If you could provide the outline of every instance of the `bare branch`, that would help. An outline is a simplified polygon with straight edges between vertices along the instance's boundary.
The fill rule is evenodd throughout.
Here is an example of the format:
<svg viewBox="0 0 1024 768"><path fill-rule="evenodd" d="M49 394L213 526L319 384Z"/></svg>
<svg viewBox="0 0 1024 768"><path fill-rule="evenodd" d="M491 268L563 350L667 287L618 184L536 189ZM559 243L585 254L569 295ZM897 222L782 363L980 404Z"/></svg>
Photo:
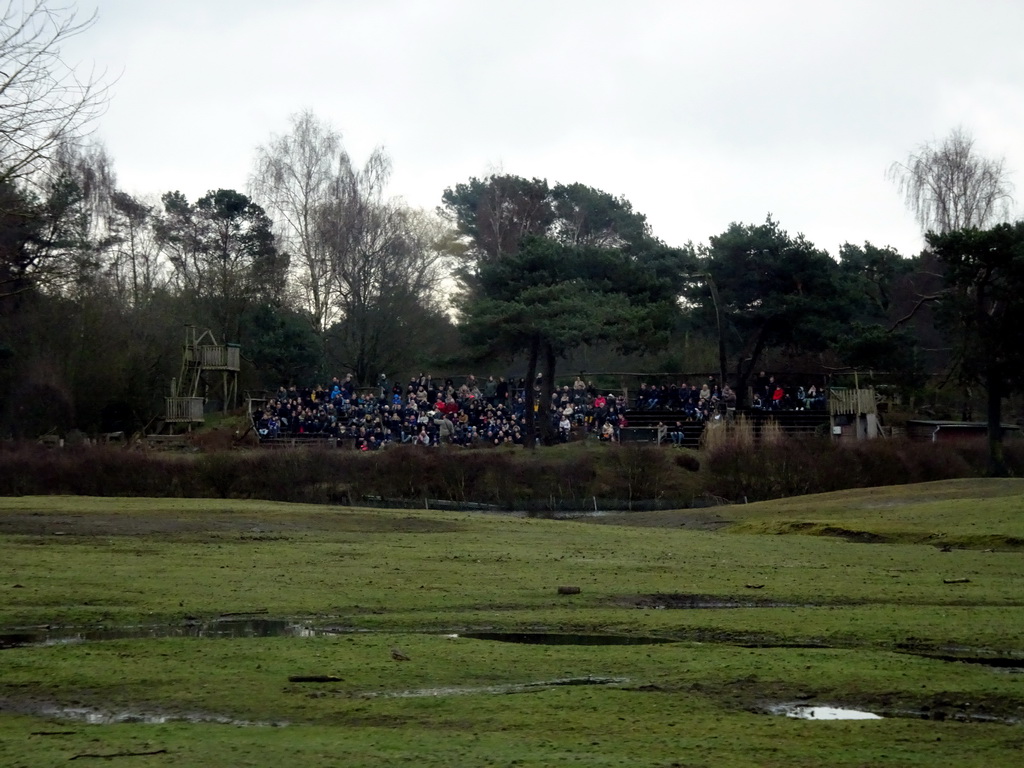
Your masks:
<svg viewBox="0 0 1024 768"><path fill-rule="evenodd" d="M937 294L922 296L916 303L909 313L903 317L895 321L888 331L890 332L894 331L904 324L910 321L924 304L942 299L946 292L941 292Z"/></svg>
<svg viewBox="0 0 1024 768"><path fill-rule="evenodd" d="M62 144L80 138L104 111L109 100L109 85L104 83L102 75L92 71L84 73L64 60L61 55L61 46L70 39L89 30L97 20L96 12L81 20L73 6L57 6L48 0L29 2L9 0L0 20L0 182L30 177L47 163Z"/></svg>

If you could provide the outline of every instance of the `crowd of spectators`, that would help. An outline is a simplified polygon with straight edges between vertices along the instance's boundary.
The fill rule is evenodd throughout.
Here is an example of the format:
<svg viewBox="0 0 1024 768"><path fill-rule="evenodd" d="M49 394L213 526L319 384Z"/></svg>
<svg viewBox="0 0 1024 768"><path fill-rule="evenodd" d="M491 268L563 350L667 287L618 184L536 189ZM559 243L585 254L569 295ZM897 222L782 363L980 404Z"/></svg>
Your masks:
<svg viewBox="0 0 1024 768"><path fill-rule="evenodd" d="M635 398L635 408L640 411L666 410L684 413L683 420L689 422L703 422L736 406L737 398L735 392L726 384L720 388L715 379L709 379L700 386L694 383L660 385L641 383Z"/></svg>
<svg viewBox="0 0 1024 768"><path fill-rule="evenodd" d="M461 445L486 444L523 444L526 427L525 381L491 377L481 382L470 374L458 387L451 378L439 381L425 373L405 384L381 381L376 389L357 389L350 375L315 388L281 387L270 399L261 403L252 417L261 438L309 436L352 440L357 448L370 451L392 443L431 445L450 443ZM578 379L574 386L564 386L553 393L550 412L552 429L559 439L567 442L573 433L595 433L601 440L617 441L627 405L625 397L602 393ZM535 383L535 410L540 396L540 381Z"/></svg>
<svg viewBox="0 0 1024 768"><path fill-rule="evenodd" d="M702 422L715 417L724 415L737 406L737 395L727 383L720 387L714 377L710 377L700 385L691 383L661 385L641 383L635 397L634 408L639 411L668 411L681 412L686 422ZM825 390L813 384L809 386L787 386L761 370L752 387L751 407L755 410L766 411L777 411L824 410L826 406Z"/></svg>
<svg viewBox="0 0 1024 768"><path fill-rule="evenodd" d="M781 382L761 371L754 384L752 392L752 408L765 411L808 410L825 410L827 403L824 388L811 384L805 388L803 385L789 386Z"/></svg>
<svg viewBox="0 0 1024 768"><path fill-rule="evenodd" d="M470 375L458 385L450 378L436 380L427 373L405 382L388 382L383 375L375 388L357 388L351 376L333 379L329 385L310 388L282 387L251 414L261 438L296 437L319 437L351 441L360 450L376 450L389 444L522 445L526 430L526 381L489 377L483 382ZM618 442L630 403L624 394L607 393L578 376L573 384L554 388L549 410L552 433L565 443L577 436L596 436L600 441ZM700 422L720 416L736 405L736 397L727 384L720 389L714 380L702 384L640 385L632 405L638 411L669 410L687 422ZM785 393L777 400L779 407L809 407L817 401L800 388L791 397ZM765 378L765 388L755 387L755 407L765 407L769 381ZM541 398L540 376L534 384L534 409Z"/></svg>

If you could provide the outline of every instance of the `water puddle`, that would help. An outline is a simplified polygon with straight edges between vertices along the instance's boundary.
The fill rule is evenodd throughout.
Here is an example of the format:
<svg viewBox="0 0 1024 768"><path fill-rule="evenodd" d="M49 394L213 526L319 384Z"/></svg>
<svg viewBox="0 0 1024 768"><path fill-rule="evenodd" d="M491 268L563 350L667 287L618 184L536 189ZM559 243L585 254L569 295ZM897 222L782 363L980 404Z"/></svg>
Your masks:
<svg viewBox="0 0 1024 768"><path fill-rule="evenodd" d="M911 654L919 657L941 661L986 666L1008 674L1024 674L1024 657L975 656L956 654L924 653Z"/></svg>
<svg viewBox="0 0 1024 768"><path fill-rule="evenodd" d="M190 637L211 638L319 637L343 634L341 630L315 628L301 621L265 618L221 618L207 621L187 621L180 624L164 625L143 625L108 627L52 627L25 629L0 634L0 649L27 646L45 646L110 640L133 639L182 638Z"/></svg>
<svg viewBox="0 0 1024 768"><path fill-rule="evenodd" d="M145 625L110 627L52 627L21 629L0 634L0 649L30 646L45 646L128 639L187 638L210 638L327 637L352 634L358 630L341 627L315 627L304 621L266 618L221 618L209 621L192 621L170 625ZM452 640L461 638L527 644L548 645L644 645L679 642L672 638L609 634L587 634L540 632L469 632L441 635Z"/></svg>
<svg viewBox="0 0 1024 768"><path fill-rule="evenodd" d="M770 708L769 712L773 714L784 715L792 718L808 720L881 720L882 716L867 711L827 706L814 706L782 704Z"/></svg>
<svg viewBox="0 0 1024 768"><path fill-rule="evenodd" d="M679 642L675 639L660 637L620 635L610 634L587 634L532 632L470 632L461 634L462 638L524 644L547 645L574 645L595 646L646 645Z"/></svg>
<svg viewBox="0 0 1024 768"><path fill-rule="evenodd" d="M173 722L202 723L210 723L244 727L282 727L288 724L284 721L270 722L248 721L219 715L199 713L166 713L151 711L105 710L97 708L80 706L63 706L52 703L43 703L5 702L5 708L23 714L63 721L103 725L125 723L161 724Z"/></svg>
<svg viewBox="0 0 1024 768"><path fill-rule="evenodd" d="M937 721L950 721L964 723L988 723L1019 724L1021 719L992 711L984 707L972 707L968 704L933 706L924 706L918 709L892 708L883 708L883 714L850 708L785 703L770 706L760 711L775 715L784 715L791 718L810 720L870 720L894 718L919 719Z"/></svg>
<svg viewBox="0 0 1024 768"><path fill-rule="evenodd" d="M487 694L498 695L537 692L560 686L604 686L625 683L629 678L588 677L566 678L543 681L472 687L441 687L389 692L371 692L358 694L358 698L421 698Z"/></svg>

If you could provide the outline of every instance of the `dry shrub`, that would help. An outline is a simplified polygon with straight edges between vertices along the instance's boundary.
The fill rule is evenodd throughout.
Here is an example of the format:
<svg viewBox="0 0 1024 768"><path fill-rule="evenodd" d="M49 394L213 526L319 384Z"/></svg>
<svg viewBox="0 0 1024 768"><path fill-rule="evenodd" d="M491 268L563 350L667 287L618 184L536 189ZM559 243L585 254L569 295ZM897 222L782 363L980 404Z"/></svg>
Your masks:
<svg viewBox="0 0 1024 768"><path fill-rule="evenodd" d="M358 458L358 454L318 447L266 452L240 453L229 454L244 462L243 468L245 475L256 483L252 488L263 487L263 492L245 494L274 500L311 503L327 503L338 495L355 473L350 471L352 459Z"/></svg>
<svg viewBox="0 0 1024 768"><path fill-rule="evenodd" d="M617 486L619 498L625 499L630 509L636 501L662 498L672 465L665 450L648 444L630 442L625 444L609 446L610 453L614 460L612 466L614 479L618 480Z"/></svg>
<svg viewBox="0 0 1024 768"><path fill-rule="evenodd" d="M908 469L909 479L904 482L924 482L970 476L975 475L969 464L958 451L958 447L935 443L916 443L905 445L903 459Z"/></svg>
<svg viewBox="0 0 1024 768"><path fill-rule="evenodd" d="M698 472L701 467L701 463L698 457L688 450L675 455L674 460L675 464L680 467L691 472Z"/></svg>
<svg viewBox="0 0 1024 768"><path fill-rule="evenodd" d="M360 462L360 482L373 489L375 494L388 498L397 498L410 500L425 498L435 494L436 461L430 450L418 446L405 445L391 447L377 454L364 457L367 461Z"/></svg>
<svg viewBox="0 0 1024 768"><path fill-rule="evenodd" d="M206 495L194 480L191 462L168 456L153 457L119 448L101 446L57 449L28 444L23 444L0 451L0 495L32 495L55 494L106 496L181 496Z"/></svg>
<svg viewBox="0 0 1024 768"><path fill-rule="evenodd" d="M1020 438L1016 438L1004 442L1004 459L1012 476L1019 477L1024 476L1024 439Z"/></svg>
<svg viewBox="0 0 1024 768"><path fill-rule="evenodd" d="M187 442L201 451L207 453L230 450L235 445L235 430L227 428L219 428L193 433L187 436Z"/></svg>
<svg viewBox="0 0 1024 768"><path fill-rule="evenodd" d="M880 439L846 444L823 438L792 438L754 443L752 425L738 421L717 434L726 438L709 444L700 461L692 452L646 444L606 445L580 444L535 451L512 449L485 450L396 446L374 453L317 448L270 451L221 451L204 454L177 454L133 451L118 447L47 448L31 443L0 445L0 495L54 494L250 498L313 503L355 503L368 498L409 502L432 499L491 504L507 509L544 510L581 509L597 501L620 501L631 507L658 499L684 505L704 492L741 502L856 487L886 485L982 475L988 466L985 441L955 446ZM1006 461L1016 475L1024 474L1024 441L1006 443Z"/></svg>
<svg viewBox="0 0 1024 768"><path fill-rule="evenodd" d="M835 460L829 454L835 450L831 442L817 439L787 439L775 444L760 444L753 446L730 444L707 454L707 462L709 491L713 494L738 501L754 501L815 492L823 481L817 469Z"/></svg>
<svg viewBox="0 0 1024 768"><path fill-rule="evenodd" d="M768 447L780 445L786 439L786 435L780 424L774 418L770 418L762 423L758 435L758 439L761 444Z"/></svg>
<svg viewBox="0 0 1024 768"><path fill-rule="evenodd" d="M701 445L703 450L714 451L726 445L733 445L743 447L753 446L755 441L755 425L749 418L741 414L730 420L715 420L708 422L701 436Z"/></svg>

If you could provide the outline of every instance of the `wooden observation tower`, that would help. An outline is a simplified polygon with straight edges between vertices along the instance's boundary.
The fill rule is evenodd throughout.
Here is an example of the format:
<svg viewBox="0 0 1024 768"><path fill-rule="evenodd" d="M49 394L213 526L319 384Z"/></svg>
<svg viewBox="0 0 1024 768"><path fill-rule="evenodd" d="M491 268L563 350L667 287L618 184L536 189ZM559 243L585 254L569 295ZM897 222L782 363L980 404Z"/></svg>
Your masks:
<svg viewBox="0 0 1024 768"><path fill-rule="evenodd" d="M183 424L190 428L192 424L204 422L204 407L207 391L211 383L208 374L219 374L224 413L237 406L238 375L240 368L240 347L236 344L218 344L209 329L197 334L196 326L186 326L180 376L171 383L171 396L166 398L165 421L173 431L175 424Z"/></svg>

